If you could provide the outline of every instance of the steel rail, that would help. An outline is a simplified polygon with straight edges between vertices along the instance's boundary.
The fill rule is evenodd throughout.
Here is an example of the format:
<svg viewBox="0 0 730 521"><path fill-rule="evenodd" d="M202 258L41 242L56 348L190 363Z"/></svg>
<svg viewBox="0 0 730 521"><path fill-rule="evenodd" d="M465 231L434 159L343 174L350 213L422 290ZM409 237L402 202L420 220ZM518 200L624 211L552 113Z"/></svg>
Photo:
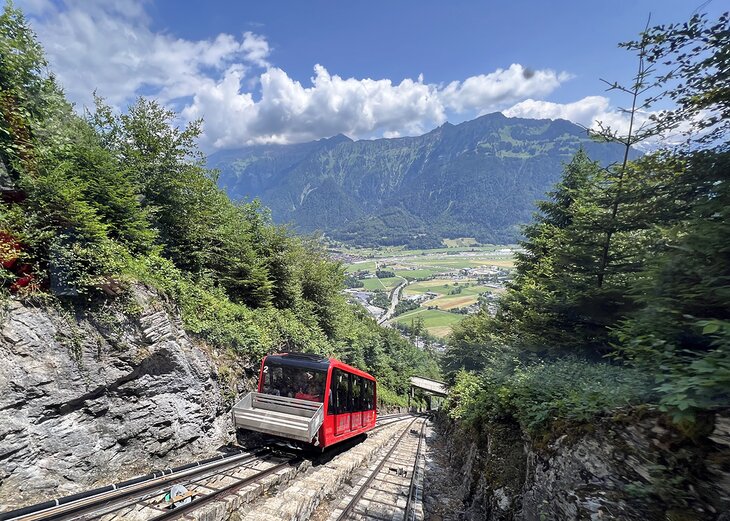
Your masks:
<svg viewBox="0 0 730 521"><path fill-rule="evenodd" d="M388 421L384 423L376 423L372 430L380 429L386 426L401 422L406 421L414 417L410 415L394 418L387 418ZM368 432L370 431L366 431L366 433Z"/></svg>
<svg viewBox="0 0 730 521"><path fill-rule="evenodd" d="M369 486L382 469L400 443L409 431L410 427L419 418L414 418L409 425L405 428L403 432L380 462L374 471L369 476L364 484L360 488L338 518L338 521L342 521L349 519L355 506L360 500L369 487Z"/></svg>
<svg viewBox="0 0 730 521"><path fill-rule="evenodd" d="M414 464L411 477L411 481L409 489L404 517L404 521L409 521L412 510L413 498L415 485L418 466L421 453L425 429L427 423L424 419L419 436L419 440Z"/></svg>
<svg viewBox="0 0 730 521"><path fill-rule="evenodd" d="M106 506L111 506L136 495L143 495L149 491L172 484L176 481L213 471L236 467L258 460L271 452L267 450L261 450L251 454L242 454L209 461L195 463L182 466L178 470L170 469L163 471L159 477L154 474L148 479L136 482L137 478L129 481L135 482L126 486L113 485L111 490L104 486L98 494L90 494L92 491L54 500L57 502L71 498L68 502L59 503L40 510L28 512L33 506L19 509L0 514L0 521L56 521ZM54 502L47 502L40 505L45 505ZM84 497L75 498L80 495Z"/></svg>
<svg viewBox="0 0 730 521"><path fill-rule="evenodd" d="M303 460L299 457L295 457L274 466L249 477L241 479L235 483L233 483L214 492L193 500L189 503L180 506L151 519L150 521L160 521L177 518L185 515L189 512L198 508L205 504L222 496L230 494L247 485L256 482L273 473L287 466L295 464Z"/></svg>

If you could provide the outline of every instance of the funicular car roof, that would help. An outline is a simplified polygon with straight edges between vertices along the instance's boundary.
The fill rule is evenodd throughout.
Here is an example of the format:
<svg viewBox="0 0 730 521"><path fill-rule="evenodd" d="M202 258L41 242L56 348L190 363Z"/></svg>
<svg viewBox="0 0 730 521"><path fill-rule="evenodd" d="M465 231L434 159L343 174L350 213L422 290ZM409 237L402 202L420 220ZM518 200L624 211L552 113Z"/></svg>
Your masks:
<svg viewBox="0 0 730 521"><path fill-rule="evenodd" d="M271 363L275 365L294 367L298 367L323 371L327 371L330 365L330 359L315 354L303 353L279 353L266 356L266 363Z"/></svg>
<svg viewBox="0 0 730 521"><path fill-rule="evenodd" d="M365 372L333 358L328 358L317 354L307 353L289 352L291 353L280 353L269 355L265 358L266 363L271 362L275 365L294 367L299 367L318 370L327 371L331 365L348 371L354 374L375 380L373 376Z"/></svg>

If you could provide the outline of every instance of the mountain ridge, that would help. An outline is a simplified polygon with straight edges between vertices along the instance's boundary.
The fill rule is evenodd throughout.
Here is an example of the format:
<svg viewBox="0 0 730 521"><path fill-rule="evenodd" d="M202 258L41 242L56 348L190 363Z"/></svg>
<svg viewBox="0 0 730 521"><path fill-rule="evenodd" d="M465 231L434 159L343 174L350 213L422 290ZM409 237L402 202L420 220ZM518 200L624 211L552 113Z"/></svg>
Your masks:
<svg viewBox="0 0 730 521"><path fill-rule="evenodd" d="M233 199L258 198L271 209L276 222L289 223L300 232L322 231L334 239L361 245L404 244L415 247L436 246L445 237L470 236L484 242L513 242L519 238L520 225L530 221L535 202L560 178L562 167L582 146L591 158L605 165L621 158L621 145L594 142L584 129L566 120L509 118L500 113L492 113L458 124L445 123L422 135L355 141L342 134L310 142L290 145L257 145L214 153L209 158L209 165L220 170L219 184Z"/></svg>

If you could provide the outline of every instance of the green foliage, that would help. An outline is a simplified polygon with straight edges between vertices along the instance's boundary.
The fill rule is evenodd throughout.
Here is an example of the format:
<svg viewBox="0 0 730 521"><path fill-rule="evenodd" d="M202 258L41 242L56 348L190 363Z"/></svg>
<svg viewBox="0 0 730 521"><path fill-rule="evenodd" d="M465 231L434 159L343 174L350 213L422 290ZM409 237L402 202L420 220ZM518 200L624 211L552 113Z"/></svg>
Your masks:
<svg viewBox="0 0 730 521"><path fill-rule="evenodd" d="M0 184L9 203L0 205L0 292L26 298L49 289L55 296L82 305L108 297L102 292L142 283L156 289L165 305L181 314L186 330L214 346L253 361L272 351L293 350L335 355L373 374L396 395L404 395L411 373L437 376L438 369L431 355L417 349L393 331L380 328L364 311L349 306L341 292L345 280L342 265L329 260L318 241L298 237L285 227L274 225L269 211L257 202L233 203L217 185L217 172L208 169L196 142L202 129L200 120L179 128L176 114L153 100L139 99L122 114L117 114L97 96L95 110L82 118L76 115L47 70L43 52L20 12L7 4L0 18ZM23 288L18 285L19 275L10 266L26 278Z"/></svg>
<svg viewBox="0 0 730 521"><path fill-rule="evenodd" d="M675 129L684 126L684 132L689 142L703 147L729 149L725 137L730 127L730 79L727 73L730 68L730 13L725 12L714 22L709 22L705 14L694 14L688 22L652 27L642 34L642 40L624 43L620 45L630 50L643 52L650 64L670 64L667 69L657 69L655 81L662 87L662 92L655 97L671 99L674 103L674 107L653 118L664 129Z"/></svg>
<svg viewBox="0 0 730 521"><path fill-rule="evenodd" d="M41 118L48 102L58 91L53 79L45 75L46 62L43 51L20 11L7 4L0 16L0 159L16 179L20 171L28 170L33 171L32 128Z"/></svg>
<svg viewBox="0 0 730 521"><path fill-rule="evenodd" d="M504 357L477 373L461 372L456 374L455 385L447 403L447 408L451 417L461 419L477 428L483 421L517 421L525 432L533 435L548 431L555 425L568 423L579 424L590 422L597 417L627 406L643 403L651 397L651 381L646 375L635 369L601 363L593 363L577 359L563 359L550 362L541 361L527 365L519 364L514 358Z"/></svg>
<svg viewBox="0 0 730 521"><path fill-rule="evenodd" d="M390 304L390 299L387 293L383 291L375 291L372 297L369 301L371 305L385 309L389 308Z"/></svg>
<svg viewBox="0 0 730 521"><path fill-rule="evenodd" d="M517 255L515 278L500 306L499 317L513 344L532 351L553 353L582 351L588 356L599 356L608 353L612 328L625 316L633 312L638 304L628 296L640 277L638 273L643 265L662 245L657 241L658 226L667 226L677 219L676 194L666 188L676 177L675 164L663 164L659 156L648 156L628 165L621 176L596 164L579 152L565 170L564 178L549 195L550 199L539 204L540 211L535 222L525 229L524 253Z"/></svg>
<svg viewBox="0 0 730 521"><path fill-rule="evenodd" d="M378 407L408 407L408 401L407 397L400 394L398 394L379 384L377 390L377 397Z"/></svg>
<svg viewBox="0 0 730 521"><path fill-rule="evenodd" d="M639 71L630 87L612 86L632 96L631 118L661 98L675 102L675 107L654 116L651 123L624 137L607 127L599 129L600 138L624 144L627 161L604 169L579 152L565 168L563 179L540 205L536 221L525 229L524 252L517 257L516 275L494 317L482 312L456 327L442 361L449 377L458 379L459 368L481 372L481 390L467 393L475 417L516 419L527 432L544 429L557 419L579 422L618 406L652 400L683 425L730 406L730 193L727 176L730 160L727 148L727 84L728 14L712 25L699 15L686 24L647 29L640 41L625 45L639 54ZM684 125L696 132L681 148L660 150L633 162L628 160L629 146L649 135ZM502 353L513 350L518 363L514 369L500 362ZM616 366L596 362L606 355L625 365ZM565 355L588 357L594 363L565 360ZM654 87L661 91L656 97L645 94ZM463 416L463 405L455 404L456 415ZM535 362L536 353L548 361Z"/></svg>
<svg viewBox="0 0 730 521"><path fill-rule="evenodd" d="M461 369L455 375L454 382L450 389L450 393L444 404L444 408L452 419L461 420L468 424L477 425L480 420L479 414L483 411L482 404L486 399L480 378L477 373Z"/></svg>
<svg viewBox="0 0 730 521"><path fill-rule="evenodd" d="M468 317L453 326L453 330L448 342L448 347L442 358L442 365L448 379L452 381L457 372L463 369L469 371L480 371L497 357L501 357L507 349L503 341L503 335L500 331L501 324L493 319L486 310L482 309L479 313Z"/></svg>
<svg viewBox="0 0 730 521"><path fill-rule="evenodd" d="M393 315L394 317L415 309L417 309L421 306L418 303L410 300L403 300L398 302L395 308Z"/></svg>
<svg viewBox="0 0 730 521"><path fill-rule="evenodd" d="M662 255L647 262L633 295L643 307L623 322L617 330L619 354L633 363L655 373L664 408L673 411L677 419L684 419L698 410L713 410L730 405L730 248L730 225L730 187L726 175L730 162L730 153L703 152L691 158L681 180L694 187L708 187L703 191L699 190L687 219L668 229L665 234L666 248Z"/></svg>
<svg viewBox="0 0 730 521"><path fill-rule="evenodd" d="M346 288L354 289L355 288L362 288L362 281L359 279L351 275L346 275L345 278L344 283Z"/></svg>

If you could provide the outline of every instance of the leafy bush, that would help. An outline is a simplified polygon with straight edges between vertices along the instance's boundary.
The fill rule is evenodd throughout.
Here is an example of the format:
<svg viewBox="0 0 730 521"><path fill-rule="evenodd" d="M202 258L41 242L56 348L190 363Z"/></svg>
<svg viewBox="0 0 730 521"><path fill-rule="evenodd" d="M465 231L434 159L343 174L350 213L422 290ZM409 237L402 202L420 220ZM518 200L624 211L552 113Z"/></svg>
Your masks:
<svg viewBox="0 0 730 521"><path fill-rule="evenodd" d="M489 365L479 375L463 371L457 374L456 383L447 404L449 415L455 419L461 419L478 427L479 422L494 420L515 420L524 431L533 434L547 431L558 421L582 423L625 406L646 402L652 395L650 379L636 369L603 363L594 363L572 358L548 362L540 362L524 365L505 357L499 362Z"/></svg>
<svg viewBox="0 0 730 521"><path fill-rule="evenodd" d="M468 423L475 423L482 409L482 405L486 401L485 388L479 375L465 370L461 370L456 374L455 384L451 387L449 395L445 403L445 407L448 412L450 417L457 420L462 420Z"/></svg>
<svg viewBox="0 0 730 521"><path fill-rule="evenodd" d="M407 397L401 394L398 394L385 387L378 385L377 390L377 397L378 407L385 407L389 406L393 407L408 407L408 401Z"/></svg>

